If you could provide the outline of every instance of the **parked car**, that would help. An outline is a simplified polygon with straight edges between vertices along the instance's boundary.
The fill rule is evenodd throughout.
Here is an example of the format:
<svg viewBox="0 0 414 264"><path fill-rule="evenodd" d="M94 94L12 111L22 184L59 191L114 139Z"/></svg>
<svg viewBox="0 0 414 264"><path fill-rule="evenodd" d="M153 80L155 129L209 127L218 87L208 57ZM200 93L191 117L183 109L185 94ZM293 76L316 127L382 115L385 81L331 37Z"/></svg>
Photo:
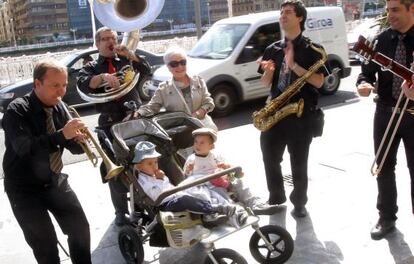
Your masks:
<svg viewBox="0 0 414 264"><path fill-rule="evenodd" d="M98 53L97 49L88 49L75 52L61 59L61 62L68 67L68 81L67 92L63 99L67 104L76 107L89 105L94 103L87 102L82 99L78 93L76 87L76 80L78 73L83 66L90 58L95 59L98 57ZM33 89L33 78L29 78L4 87L0 89L0 112L5 112L9 103L16 98L25 95ZM139 49L137 49L137 53L142 57L147 60L151 66L152 70L151 74L146 76L141 76L139 82L136 87L142 100L147 102L150 98L148 87L149 83L151 82L152 74L156 69L164 64L162 55L156 54Z"/></svg>

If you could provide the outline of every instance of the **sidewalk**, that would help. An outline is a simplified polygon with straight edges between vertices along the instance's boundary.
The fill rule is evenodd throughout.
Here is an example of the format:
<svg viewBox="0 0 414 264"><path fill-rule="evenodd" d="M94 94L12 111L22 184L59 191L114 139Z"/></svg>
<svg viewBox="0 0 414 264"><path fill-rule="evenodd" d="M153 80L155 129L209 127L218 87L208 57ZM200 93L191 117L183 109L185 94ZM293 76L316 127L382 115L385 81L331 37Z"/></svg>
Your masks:
<svg viewBox="0 0 414 264"><path fill-rule="evenodd" d="M356 103L325 109L325 128L323 137L314 139L311 148L309 163L308 217L296 220L290 214L292 207L290 202L286 202L286 210L272 216L261 217L260 225L273 224L284 226L290 233L295 241L294 253L287 263L292 264L335 264L339 263L356 264L374 263L379 264L413 264L414 258L411 249L414 245L413 216L411 212L410 183L403 147L400 148L397 168L399 197L399 211L396 231L385 239L378 241L371 240L369 232L371 227L377 219L375 204L377 191L375 178L370 175L370 168L373 157L372 134L372 121L374 105L369 97ZM93 257L93 263L105 263L112 264L125 263L117 246L117 228L112 222L114 218L108 187L100 182L99 170L93 168L89 162L80 162L63 168L70 176L70 182L82 204L90 223ZM267 191L259 143L259 132L251 124L221 131L216 146L231 164L243 166L246 184L250 186L253 192L266 199ZM2 192L0 196L0 264L35 263L30 249L25 242L22 233L13 216L6 195ZM180 250L153 248L145 245L145 263L202 263L199 246L185 251ZM257 263L250 254L248 246L249 240L253 232L251 228L247 228L216 243L217 248L230 248L239 252L250 264ZM290 174L289 157L287 154L283 164L284 175ZM65 238L57 227L59 240L67 248ZM61 258L63 263L71 263L62 251ZM288 195L292 187L286 182ZM1 189L4 182L0 181Z"/></svg>

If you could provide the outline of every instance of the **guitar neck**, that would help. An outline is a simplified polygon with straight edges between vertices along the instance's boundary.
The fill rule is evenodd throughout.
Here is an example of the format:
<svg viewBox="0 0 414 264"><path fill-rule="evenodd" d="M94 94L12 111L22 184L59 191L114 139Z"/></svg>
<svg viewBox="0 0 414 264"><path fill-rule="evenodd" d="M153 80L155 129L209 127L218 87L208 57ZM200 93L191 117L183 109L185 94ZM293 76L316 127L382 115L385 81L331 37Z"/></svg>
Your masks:
<svg viewBox="0 0 414 264"><path fill-rule="evenodd" d="M414 73L414 72L409 69L403 65L382 54L383 53L376 52L372 60L381 66L385 67L385 69L390 71L399 76L405 80L409 83L412 83L411 79Z"/></svg>

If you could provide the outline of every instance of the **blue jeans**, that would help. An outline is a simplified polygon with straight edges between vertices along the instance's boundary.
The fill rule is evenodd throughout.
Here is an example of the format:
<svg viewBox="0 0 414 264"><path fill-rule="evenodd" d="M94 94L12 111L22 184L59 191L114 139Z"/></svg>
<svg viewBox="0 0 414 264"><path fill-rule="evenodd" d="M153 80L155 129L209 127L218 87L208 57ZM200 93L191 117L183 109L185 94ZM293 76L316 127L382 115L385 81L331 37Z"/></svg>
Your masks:
<svg viewBox="0 0 414 264"><path fill-rule="evenodd" d="M169 211L173 212L188 211L199 214L210 214L215 212L210 202L203 200L197 198L189 195L184 195L182 196L176 197L162 204L160 208L161 211Z"/></svg>

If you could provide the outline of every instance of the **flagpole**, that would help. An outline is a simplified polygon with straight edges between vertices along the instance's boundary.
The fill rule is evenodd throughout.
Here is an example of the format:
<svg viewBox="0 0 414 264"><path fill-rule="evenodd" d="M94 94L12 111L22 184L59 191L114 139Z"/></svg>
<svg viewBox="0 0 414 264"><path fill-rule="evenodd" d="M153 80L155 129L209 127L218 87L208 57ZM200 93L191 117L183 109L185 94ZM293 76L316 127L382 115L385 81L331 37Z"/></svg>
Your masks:
<svg viewBox="0 0 414 264"><path fill-rule="evenodd" d="M93 0L88 0L88 2L90 6L91 23L92 27L93 38L94 46L96 46L95 40L96 28L95 20L94 16L93 7Z"/></svg>

